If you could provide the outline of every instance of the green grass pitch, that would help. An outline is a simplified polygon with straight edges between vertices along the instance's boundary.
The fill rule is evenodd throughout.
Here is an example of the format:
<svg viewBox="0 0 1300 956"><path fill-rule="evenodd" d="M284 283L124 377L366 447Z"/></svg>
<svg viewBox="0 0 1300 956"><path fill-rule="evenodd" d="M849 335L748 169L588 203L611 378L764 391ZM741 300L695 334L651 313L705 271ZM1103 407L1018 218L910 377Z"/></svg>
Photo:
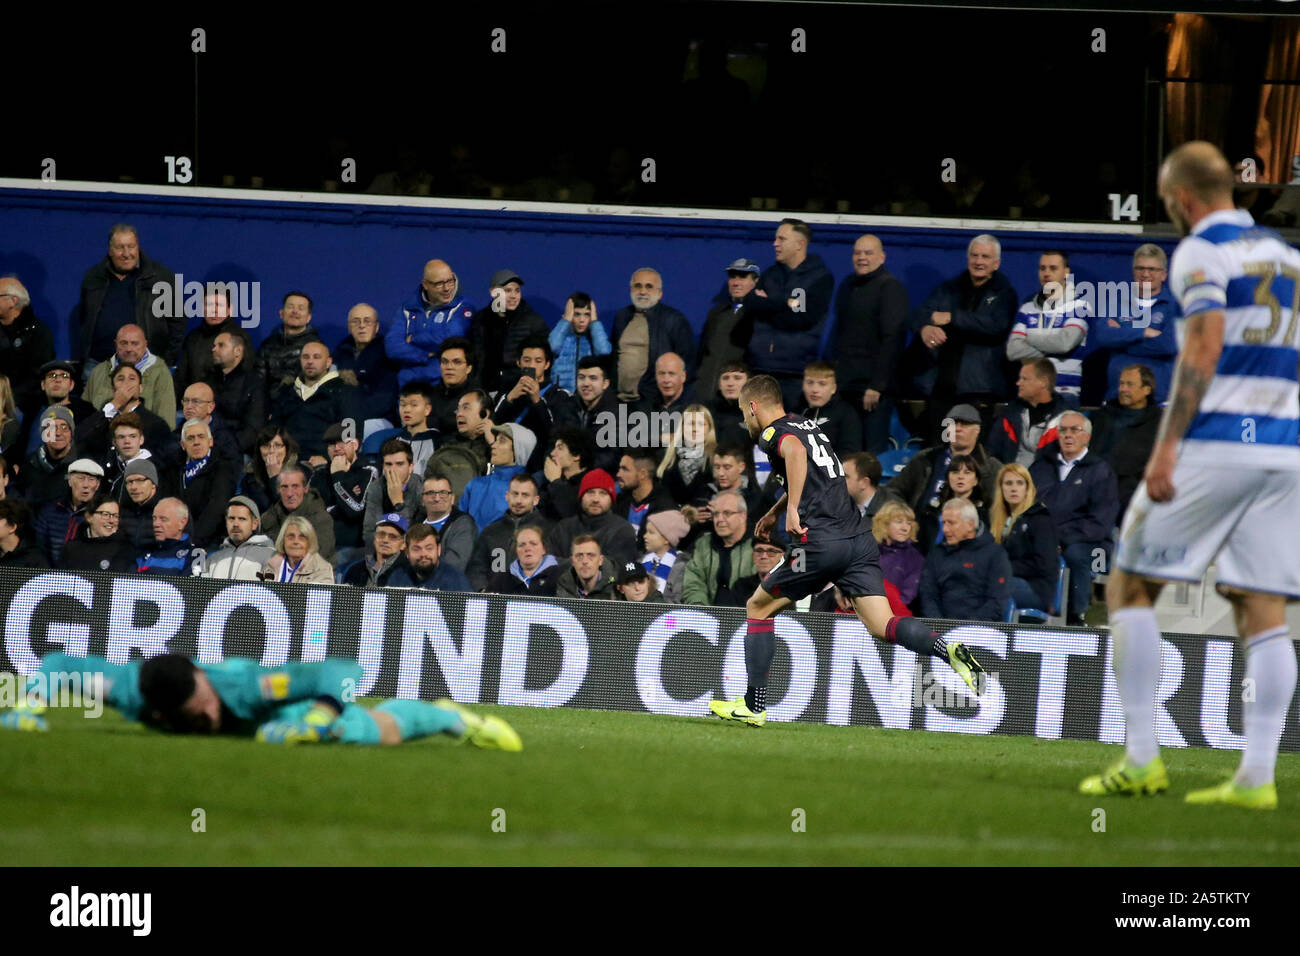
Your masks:
<svg viewBox="0 0 1300 956"><path fill-rule="evenodd" d="M280 748L241 739L168 737L128 724L111 712L91 722L76 712L52 712L50 734L0 733L0 842L8 865L680 864L1069 865L1294 865L1300 862L1300 758L1285 754L1278 763L1280 810L1271 813L1183 805L1186 790L1215 783L1236 766L1236 752L1166 749L1172 792L1154 799L1090 798L1074 793L1078 781L1118 755L1119 748L1090 743L799 724L772 724L760 730L710 720L564 709L482 708L508 718L525 739L523 754L482 751L440 738L380 749L322 746ZM205 811L206 832L193 832L194 809ZM1096 807L1106 810L1105 832L1094 832ZM796 810L803 810L805 832L795 832Z"/></svg>

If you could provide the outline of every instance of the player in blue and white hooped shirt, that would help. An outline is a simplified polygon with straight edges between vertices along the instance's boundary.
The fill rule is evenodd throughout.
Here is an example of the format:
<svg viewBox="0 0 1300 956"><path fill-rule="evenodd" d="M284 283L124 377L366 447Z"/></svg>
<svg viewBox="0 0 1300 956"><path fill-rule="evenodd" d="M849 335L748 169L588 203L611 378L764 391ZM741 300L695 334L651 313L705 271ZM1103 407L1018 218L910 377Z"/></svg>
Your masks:
<svg viewBox="0 0 1300 956"><path fill-rule="evenodd" d="M1232 603L1246 659L1246 680L1253 693L1243 695L1244 752L1236 776L1221 785L1187 794L1189 804L1227 803L1254 809L1273 809L1277 803L1274 775L1278 743L1296 683L1297 660L1285 617L1286 601L1300 599L1300 355L1300 252L1232 206L1233 172L1222 154L1210 143L1193 142L1174 150L1160 169L1159 190L1172 220L1185 236L1171 261L1171 289L1181 302L1180 353L1167 406L1145 475L1125 517L1113 572L1107 584L1116 678L1127 727L1126 755L1118 764L1080 784L1083 793L1157 793L1169 785L1155 736L1155 698L1159 681L1161 637L1153 605L1165 581L1198 581L1216 561L1220 591Z"/></svg>
<svg viewBox="0 0 1300 956"><path fill-rule="evenodd" d="M1047 250L1041 254L1038 272L1041 290L1034 298L1021 305L1007 342L1006 351L1008 359L1019 363L1047 356L1057 369L1056 391L1077 407L1082 383L1082 366L1092 309L1088 300L1071 295L1074 286L1067 279L1069 268L1068 254L1058 250Z"/></svg>

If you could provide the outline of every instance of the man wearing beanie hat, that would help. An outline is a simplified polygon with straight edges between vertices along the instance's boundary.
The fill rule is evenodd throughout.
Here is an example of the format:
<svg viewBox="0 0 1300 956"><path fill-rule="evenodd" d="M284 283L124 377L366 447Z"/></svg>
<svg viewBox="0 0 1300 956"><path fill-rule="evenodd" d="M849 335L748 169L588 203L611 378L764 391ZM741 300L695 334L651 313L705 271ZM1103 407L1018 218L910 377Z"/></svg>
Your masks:
<svg viewBox="0 0 1300 956"><path fill-rule="evenodd" d="M619 567L637 558L636 535L631 525L612 511L616 491L614 479L602 469L592 469L583 477L579 490L580 513L562 520L552 530L547 549L552 553L563 555L569 554L573 540L580 535L592 535L600 543L601 553Z"/></svg>
<svg viewBox="0 0 1300 956"><path fill-rule="evenodd" d="M259 574L266 563L277 552L270 538L260 532L260 512L256 504L247 496L235 496L230 499L226 507L225 520L227 534L219 550L207 556L201 576L223 580L259 580Z"/></svg>
<svg viewBox="0 0 1300 956"><path fill-rule="evenodd" d="M19 475L24 495L33 511L38 513L44 506L60 497L67 486L66 479L68 466L79 457L74 446L73 437L75 425L72 413L67 407L56 405L48 408L43 412L38 423L41 445L29 456Z"/></svg>
<svg viewBox="0 0 1300 956"><path fill-rule="evenodd" d="M690 530L691 519L680 510L673 509L653 513L646 518L643 530L646 550L641 562L669 603L680 603L685 569L690 556L689 552L679 552L677 547Z"/></svg>
<svg viewBox="0 0 1300 956"><path fill-rule="evenodd" d="M469 335L482 364L481 371L483 387L490 391L504 390L509 387L502 378L503 371L512 368L520 357L521 345L528 338L539 335L545 338L549 332L546 321L528 305L522 294L523 279L512 269L498 269L489 279L490 305L475 314L471 322Z"/></svg>
<svg viewBox="0 0 1300 956"><path fill-rule="evenodd" d="M492 426L493 439L488 474L469 480L457 506L473 518L477 527L483 529L501 517L506 509L506 496L511 480L517 475L525 472L528 461L537 445L537 438L531 430L520 424L509 423Z"/></svg>
<svg viewBox="0 0 1300 956"><path fill-rule="evenodd" d="M37 426L45 411L50 407L59 406L68 408L77 423L85 423L97 410L82 398L73 395L73 391L79 391L78 371L70 362L56 360L43 364L39 370L40 395L37 401L37 409L25 418L22 447L28 453L34 452L41 442L40 430Z"/></svg>
<svg viewBox="0 0 1300 956"><path fill-rule="evenodd" d="M154 541L152 517L155 505L161 497L158 472L151 460L144 458L138 458L127 465L124 472L122 486L126 494L119 499L120 511L120 529L125 539L131 546L133 555L143 553Z"/></svg>
<svg viewBox="0 0 1300 956"><path fill-rule="evenodd" d="M59 499L48 503L37 513L33 528L35 541L52 566L57 566L67 542L72 540L85 518L86 508L99 491L104 475L102 467L90 459L83 458L72 462L67 468L65 492Z"/></svg>

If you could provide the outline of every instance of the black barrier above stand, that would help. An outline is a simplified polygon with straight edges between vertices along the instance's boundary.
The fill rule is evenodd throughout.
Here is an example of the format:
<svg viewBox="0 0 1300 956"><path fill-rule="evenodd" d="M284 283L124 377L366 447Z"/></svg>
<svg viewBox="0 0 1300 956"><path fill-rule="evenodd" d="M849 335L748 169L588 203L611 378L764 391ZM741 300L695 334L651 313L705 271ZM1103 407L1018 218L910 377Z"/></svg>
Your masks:
<svg viewBox="0 0 1300 956"><path fill-rule="evenodd" d="M493 595L211 581L206 579L2 570L0 574L1 670L32 672L43 653L101 654L116 662L171 651L213 663L228 657L252 657L269 666L338 656L356 660L366 670L361 694L431 699L449 695L465 703L575 707L705 716L708 700L744 693L743 610L657 604L504 597ZM1122 742L1125 730L1112 670L1110 634L1103 630L939 621L934 626L973 648L991 676L989 689L973 706L960 679L945 664L872 640L854 616L784 613L777 618L778 651L772 670L769 711L772 719L986 734L997 733ZM1155 726L1161 745L1241 748L1241 691L1245 663L1234 639L1166 633ZM1280 749L1300 751L1300 731L1293 706L1288 713Z"/></svg>

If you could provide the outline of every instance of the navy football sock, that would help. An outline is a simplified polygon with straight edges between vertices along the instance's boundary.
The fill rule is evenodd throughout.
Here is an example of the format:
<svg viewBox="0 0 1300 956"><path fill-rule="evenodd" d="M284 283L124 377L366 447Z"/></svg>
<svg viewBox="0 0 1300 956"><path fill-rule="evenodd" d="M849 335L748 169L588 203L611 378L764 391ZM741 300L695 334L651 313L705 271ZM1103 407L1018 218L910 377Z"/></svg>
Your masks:
<svg viewBox="0 0 1300 956"><path fill-rule="evenodd" d="M886 627L885 641L892 643L896 643L921 655L932 655L947 660L948 650L946 640L920 621L911 617L893 617Z"/></svg>
<svg viewBox="0 0 1300 956"><path fill-rule="evenodd" d="M745 695L746 706L756 713L766 709L766 690L769 670L775 655L775 619L758 619L748 618L744 646L749 688Z"/></svg>

